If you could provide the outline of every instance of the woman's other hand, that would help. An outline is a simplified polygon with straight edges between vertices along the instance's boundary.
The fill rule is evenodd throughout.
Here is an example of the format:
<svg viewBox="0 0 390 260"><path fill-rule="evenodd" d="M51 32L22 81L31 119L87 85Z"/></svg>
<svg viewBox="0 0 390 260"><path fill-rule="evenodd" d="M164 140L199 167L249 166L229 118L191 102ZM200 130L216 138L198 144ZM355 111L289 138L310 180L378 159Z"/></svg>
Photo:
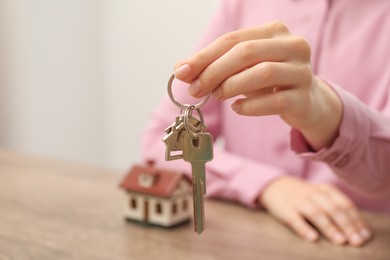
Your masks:
<svg viewBox="0 0 390 260"><path fill-rule="evenodd" d="M294 177L287 176L277 179L270 183L263 193L259 200L262 205L267 209L269 213L290 227L297 235L306 240L313 242L317 240L321 234L331 242L338 245L343 245L360 246L370 239L371 233L367 225L359 214L353 202L345 195L332 185L326 184L316 184L308 183Z"/></svg>

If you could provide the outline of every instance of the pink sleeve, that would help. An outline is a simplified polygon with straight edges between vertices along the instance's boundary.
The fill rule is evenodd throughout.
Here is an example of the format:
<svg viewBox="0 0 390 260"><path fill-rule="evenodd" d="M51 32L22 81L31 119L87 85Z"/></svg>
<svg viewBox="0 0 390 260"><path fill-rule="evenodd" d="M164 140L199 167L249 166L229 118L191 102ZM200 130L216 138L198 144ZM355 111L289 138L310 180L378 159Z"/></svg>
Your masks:
<svg viewBox="0 0 390 260"><path fill-rule="evenodd" d="M390 100L387 100L388 103L381 112L370 109L363 103L347 91L335 85L332 86L341 99L343 106L343 116L339 131L339 135L331 147L319 151L315 153L309 151L308 145L299 131L293 129L291 132L291 141L292 149L302 157L327 163L337 175L351 185L362 191L374 195L390 195ZM390 91L388 90L384 95L390 96Z"/></svg>
<svg viewBox="0 0 390 260"><path fill-rule="evenodd" d="M214 160L206 164L207 194L209 196L232 200L239 202L249 207L253 207L257 206L256 201L265 185L270 181L279 176L286 173L281 169L259 162L247 159L220 149L214 148ZM190 172L190 164L182 160L165 161L165 145L162 140L165 134L164 129L173 123L175 118L179 115L180 111L171 101L168 96L166 96L152 114L151 119L144 132L142 147L144 160L155 160L157 167L171 168L188 173ZM219 36L227 32L235 29L236 20L232 14L237 12L231 12L239 1L223 1L221 7L215 16L208 30L200 42L197 49L204 47ZM220 102L210 99L202 109L209 133L212 133L215 139L220 135ZM179 84L174 84L173 88L174 98L182 103L195 103L190 98L187 92L187 88Z"/></svg>

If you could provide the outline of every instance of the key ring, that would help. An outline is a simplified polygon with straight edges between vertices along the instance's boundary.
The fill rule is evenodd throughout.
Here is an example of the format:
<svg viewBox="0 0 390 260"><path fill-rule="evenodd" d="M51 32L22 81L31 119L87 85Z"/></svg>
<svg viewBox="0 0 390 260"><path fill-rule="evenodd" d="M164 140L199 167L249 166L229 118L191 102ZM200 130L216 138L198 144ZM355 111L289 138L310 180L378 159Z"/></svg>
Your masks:
<svg viewBox="0 0 390 260"><path fill-rule="evenodd" d="M168 82L167 90L168 88L168 94L172 102L178 107L183 110L184 110L189 106L193 106L192 110L196 109L199 113L198 109L204 105L207 101L210 95L210 93L207 94L199 103L192 105L184 105L175 100L175 99L172 92L172 83L175 78L175 73L174 75L173 73Z"/></svg>
<svg viewBox="0 0 390 260"><path fill-rule="evenodd" d="M199 132L203 133L205 125L204 122L203 115L200 109L199 108L195 108L195 105L185 105L184 116L184 126L187 132L191 137L193 139L197 139L199 138L197 134L191 130L189 123L189 119L192 115L192 111L195 110L198 112L200 119L200 123L202 124L201 131Z"/></svg>

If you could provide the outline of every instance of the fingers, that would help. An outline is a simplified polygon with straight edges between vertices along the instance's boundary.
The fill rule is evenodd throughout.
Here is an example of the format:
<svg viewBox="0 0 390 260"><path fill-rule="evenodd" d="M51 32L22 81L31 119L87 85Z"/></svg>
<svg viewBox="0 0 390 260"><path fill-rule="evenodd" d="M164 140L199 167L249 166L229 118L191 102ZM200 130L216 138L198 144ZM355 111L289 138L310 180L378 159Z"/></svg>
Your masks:
<svg viewBox="0 0 390 260"><path fill-rule="evenodd" d="M267 23L260 26L237 31L226 34L220 37L205 48L196 53L187 59L179 62L175 65L175 70L187 63L191 70L191 73L185 73L181 75L180 73L176 74L176 77L181 80L189 83L193 81L206 67L223 55L239 43L247 41L262 39L271 38L277 35L287 34L288 30L286 26L283 22L277 21L275 22Z"/></svg>
<svg viewBox="0 0 390 260"><path fill-rule="evenodd" d="M294 38L281 37L281 38L247 41L239 43L232 48L227 53L220 57L207 67L202 72L193 84L194 85L199 85L200 88L195 89L194 86L190 86L190 94L196 97L200 97L213 90L232 76L258 64L266 63L277 62L283 64L282 62L287 62L292 60L297 61L297 57L302 58L302 56L297 53L301 50L291 51L295 49L291 46L296 44ZM236 86L242 86L242 82L237 82ZM257 81L253 83L261 83L261 81ZM290 72L291 75L294 72Z"/></svg>
<svg viewBox="0 0 390 260"><path fill-rule="evenodd" d="M347 243L353 246L362 246L370 237L370 231L358 213L352 201L336 189L330 186L328 186L325 191L323 190L319 193L314 194L309 201L307 201L299 206L299 210L304 217L320 230L321 233L333 243L339 245Z"/></svg>
<svg viewBox="0 0 390 260"><path fill-rule="evenodd" d="M294 101L299 99L299 95L298 90L291 89L265 95L250 97L236 100L231 106L233 110L237 113L241 115L254 116L261 116L279 114L284 114L293 110L297 110L296 107L302 105Z"/></svg>
<svg viewBox="0 0 390 260"><path fill-rule="evenodd" d="M267 68L268 64L289 64L292 66L311 68L306 64L309 64L310 56L308 53L309 47L305 48L301 46L306 43L302 43L302 38L296 37L280 37L278 38L268 39L247 41L239 43L232 48L222 56L218 58L205 68L191 85L189 89L190 94L199 98L215 89L232 76L244 72L254 66L254 70L250 70L252 73L257 72L256 67L258 66ZM306 79L305 75L301 75L299 71L289 71L288 75L293 75L298 78L297 74ZM253 81L255 87L261 88L261 81ZM241 82L236 80L235 87L246 86ZM312 72L310 68L306 74L312 76ZM261 71L254 75L262 76ZM190 65L186 64L179 69L180 69ZM305 66L298 66L300 65L307 65ZM289 82L291 85L293 82Z"/></svg>
<svg viewBox="0 0 390 260"><path fill-rule="evenodd" d="M319 232L334 244L343 245L359 246L365 243L370 237L370 231L360 216L354 205L350 199L335 187L327 184L314 184L305 182L293 177L284 176L272 182L265 190L260 198L263 206L274 216L286 224L302 238L308 241L316 241L319 237Z"/></svg>
<svg viewBox="0 0 390 260"><path fill-rule="evenodd" d="M310 65L304 64L299 65L288 63L281 63L277 62L273 63L264 62L233 76L226 81L212 93L214 97L221 100L242 94L246 96L246 98L237 99L232 105L232 109L237 113L241 115L252 116L279 115L284 119L287 115L291 118L295 119L295 124L291 122L289 124L295 128L297 123L303 125L302 121L310 122L316 118L309 120L307 111L307 107L310 106L310 97L311 93L308 89L312 86L313 79ZM308 100L304 102L298 102L296 101Z"/></svg>
<svg viewBox="0 0 390 260"><path fill-rule="evenodd" d="M278 86L289 86L291 87L298 84L307 86L311 85L312 79L312 72L310 66L304 64L300 65L280 62L263 62L234 75L223 81L223 83L215 89L212 93L215 98L222 100L242 94L249 96L259 96L258 91L266 88Z"/></svg>
<svg viewBox="0 0 390 260"><path fill-rule="evenodd" d="M338 191L334 191L335 189L326 185L322 185L324 188L324 197L328 198L329 202L327 204L325 200L321 203L323 208L332 218L335 223L339 226L341 230L345 235L348 240L349 244L355 246L359 246L365 243L371 237L371 233L367 225L362 218L358 212L355 205L345 195Z"/></svg>
<svg viewBox="0 0 390 260"><path fill-rule="evenodd" d="M305 219L300 215L295 213L296 214L291 214L285 221L288 226L299 236L303 239L309 241L309 242L313 242L317 241L319 237L319 233L311 226L307 223Z"/></svg>
<svg viewBox="0 0 390 260"><path fill-rule="evenodd" d="M300 213L311 223L317 228L318 228L323 235L330 241L334 243L339 245L343 244L347 241L345 237L340 230L340 228L336 225L325 211L316 204L310 202L306 202L300 205L299 208Z"/></svg>
<svg viewBox="0 0 390 260"><path fill-rule="evenodd" d="M292 177L285 176L274 181L266 188L261 197L261 202L269 212L277 218L285 223L301 237L308 241L316 241L319 236L319 232L331 242L338 245L344 245L359 246L365 243L370 237L370 231L360 216L353 203L350 199L335 187L327 184L316 184L308 183Z"/></svg>

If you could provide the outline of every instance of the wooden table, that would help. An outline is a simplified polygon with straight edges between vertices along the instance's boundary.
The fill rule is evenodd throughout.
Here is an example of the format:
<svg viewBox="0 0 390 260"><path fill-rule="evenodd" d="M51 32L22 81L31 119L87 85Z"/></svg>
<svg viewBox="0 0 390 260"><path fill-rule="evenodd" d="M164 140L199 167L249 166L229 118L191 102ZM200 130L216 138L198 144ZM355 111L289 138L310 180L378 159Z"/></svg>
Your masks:
<svg viewBox="0 0 390 260"><path fill-rule="evenodd" d="M145 226L125 221L122 214L125 203L124 193L118 189L118 184L124 173L77 164L45 159L0 150L0 260L17 259L25 260L34 259L44 260L75 259L102 259L106 260L127 259L143 260L154 259L164 260L219 259L334 259L390 259L390 216L368 213L363 213L375 232L375 239L362 248L352 248L332 245L324 240L311 244L300 240L287 229L265 213L258 210L250 210L235 204L210 200L206 200L206 229L200 236L193 232L192 222L172 229Z"/></svg>

